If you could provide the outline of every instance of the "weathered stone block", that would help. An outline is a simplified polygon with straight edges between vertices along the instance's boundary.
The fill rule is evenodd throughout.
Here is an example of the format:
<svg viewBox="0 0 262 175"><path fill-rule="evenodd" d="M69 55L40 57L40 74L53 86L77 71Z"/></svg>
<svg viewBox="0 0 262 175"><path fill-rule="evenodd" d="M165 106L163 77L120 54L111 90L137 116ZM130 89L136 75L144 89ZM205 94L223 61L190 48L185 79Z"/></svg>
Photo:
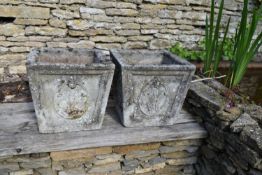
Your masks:
<svg viewBox="0 0 262 175"><path fill-rule="evenodd" d="M5 17L10 17L27 18L31 18L48 19L49 17L50 12L49 8L34 7L24 6L0 6L0 16Z"/></svg>
<svg viewBox="0 0 262 175"><path fill-rule="evenodd" d="M171 4L185 4L186 0L144 0L147 1L145 2L156 3Z"/></svg>
<svg viewBox="0 0 262 175"><path fill-rule="evenodd" d="M117 163L112 163L104 165L90 167L92 168L87 172L90 173L95 173L100 174L98 173L103 174L103 173L105 174L119 170L121 170L120 162L115 162Z"/></svg>
<svg viewBox="0 0 262 175"><path fill-rule="evenodd" d="M0 47L0 52L3 53L8 52L9 49L5 47Z"/></svg>
<svg viewBox="0 0 262 175"><path fill-rule="evenodd" d="M46 45L47 43L47 47L56 48L66 48L67 47L67 43L61 42L47 42Z"/></svg>
<svg viewBox="0 0 262 175"><path fill-rule="evenodd" d="M66 35L67 31L66 29L55 28L47 26L41 27L36 27L28 26L30 27L26 27L25 31L26 35L34 35L39 34L37 35L52 36L61 36L61 37Z"/></svg>
<svg viewBox="0 0 262 175"><path fill-rule="evenodd" d="M183 17L183 12L181 11L175 11L164 9L165 10L160 10L158 13L158 17L163 18L180 19Z"/></svg>
<svg viewBox="0 0 262 175"><path fill-rule="evenodd" d="M234 132L238 133L242 131L242 130L245 126L249 126L253 127L251 126L255 127L258 126L258 123L253 119L246 113L243 114L235 121L231 124L230 129Z"/></svg>
<svg viewBox="0 0 262 175"><path fill-rule="evenodd" d="M124 160L123 163L122 170L125 171L129 171L133 170L139 166L139 161L135 159L131 159L133 160Z"/></svg>
<svg viewBox="0 0 262 175"><path fill-rule="evenodd" d="M140 31L138 30L117 30L114 32L118 35L123 36L130 36L139 35L140 33Z"/></svg>
<svg viewBox="0 0 262 175"><path fill-rule="evenodd" d="M202 12L185 12L187 13L183 13L183 18L185 18L195 20L204 21L206 18L206 13Z"/></svg>
<svg viewBox="0 0 262 175"><path fill-rule="evenodd" d="M78 18L80 17L79 13L75 12L73 12L65 10L55 9L57 10L52 10L52 12L51 12L53 16L57 17L61 19L69 19Z"/></svg>
<svg viewBox="0 0 262 175"><path fill-rule="evenodd" d="M143 36L137 35L139 36L132 36L128 37L128 40L133 41L149 41L153 39L153 36Z"/></svg>
<svg viewBox="0 0 262 175"><path fill-rule="evenodd" d="M122 43L127 41L128 40L124 37L116 36L94 36L96 37L91 37L90 40L96 42L106 42L104 43L118 42Z"/></svg>
<svg viewBox="0 0 262 175"><path fill-rule="evenodd" d="M116 6L114 7L121 9L136 9L136 4L127 2L116 2Z"/></svg>
<svg viewBox="0 0 262 175"><path fill-rule="evenodd" d="M39 169L35 169L35 172L39 173L39 175L57 175L56 171L55 171L50 168L37 168Z"/></svg>
<svg viewBox="0 0 262 175"><path fill-rule="evenodd" d="M212 110L218 111L222 109L223 109L225 100L218 92L206 85L201 82L197 82L193 84L192 85L190 88L189 93L193 95L196 99L198 99L199 104L204 105L202 106L207 106Z"/></svg>
<svg viewBox="0 0 262 175"><path fill-rule="evenodd" d="M80 8L80 13L83 14L81 13L86 13L92 15L105 14L105 11L101 9L95 8L81 7Z"/></svg>
<svg viewBox="0 0 262 175"><path fill-rule="evenodd" d="M159 174L163 175L161 174L166 175L170 175L175 174L173 175L179 174L177 175L181 174L180 172L183 168L183 166L176 166L168 165L163 168L158 170L157 169L155 173L161 175Z"/></svg>
<svg viewBox="0 0 262 175"><path fill-rule="evenodd" d="M197 162L197 157L190 157L186 158L172 159L167 160L167 164L172 165L176 165L176 166L180 165L184 165L193 164Z"/></svg>
<svg viewBox="0 0 262 175"><path fill-rule="evenodd" d="M127 154L129 152L136 151L141 150L139 151L144 150L144 151L149 150L154 150L159 148L160 147L160 143L149 143L147 144L132 145L122 146L117 146L113 147L113 152L121 154Z"/></svg>
<svg viewBox="0 0 262 175"><path fill-rule="evenodd" d="M148 45L147 44L146 42L140 42L136 41L138 42L128 42L124 44L123 48L126 49L146 49Z"/></svg>
<svg viewBox="0 0 262 175"><path fill-rule="evenodd" d="M169 159L176 159L190 157L195 155L186 151L176 151L178 152L165 153L161 153L161 157Z"/></svg>
<svg viewBox="0 0 262 175"><path fill-rule="evenodd" d="M26 66L24 65L20 65L18 66L9 66L9 73L12 74L26 74L27 70L26 72Z"/></svg>
<svg viewBox="0 0 262 175"><path fill-rule="evenodd" d="M67 22L67 27L68 25L70 29L79 30L84 30L88 29L94 25L94 24L91 23L87 21L83 20L70 20L68 21Z"/></svg>
<svg viewBox="0 0 262 175"><path fill-rule="evenodd" d="M55 18L53 18L49 20L49 22L50 26L55 27L62 28L66 28L66 23L62 20Z"/></svg>
<svg viewBox="0 0 262 175"><path fill-rule="evenodd" d="M148 157L152 155L153 155L157 156L159 152L158 150L151 150L143 151L145 150L142 150L138 151L133 151L126 154L125 157L126 160L131 159L146 157Z"/></svg>
<svg viewBox="0 0 262 175"><path fill-rule="evenodd" d="M162 39L155 39L151 41L149 45L149 48L152 49L163 49L171 47L172 43L171 45L171 41Z"/></svg>
<svg viewBox="0 0 262 175"><path fill-rule="evenodd" d="M75 168L61 171L57 174L59 175L86 175L86 170L85 172L84 168L80 167L79 168Z"/></svg>
<svg viewBox="0 0 262 175"><path fill-rule="evenodd" d="M22 170L10 172L10 174L8 175L33 175L33 170L31 169L27 170Z"/></svg>
<svg viewBox="0 0 262 175"><path fill-rule="evenodd" d="M117 72L116 77L120 80L116 86L119 89L116 89L117 102L116 107L118 114L124 126L128 127L143 126L152 126L171 125L175 123L176 117L179 113L188 88L188 84L194 72L195 67L189 63L179 59L176 56L164 51L150 51L112 50L111 54L114 61L120 71ZM183 73L177 75L176 70L183 71ZM170 73L172 69L173 75L172 77ZM180 67L177 67L178 63Z"/></svg>
<svg viewBox="0 0 262 175"><path fill-rule="evenodd" d="M120 49L121 48L121 44L115 43L109 43L111 44L103 43L96 43L96 46L95 47L99 49L104 49L108 50L111 49L116 48Z"/></svg>
<svg viewBox="0 0 262 175"><path fill-rule="evenodd" d="M143 29L142 31L141 29L141 34L154 34L158 32L160 30L156 29Z"/></svg>
<svg viewBox="0 0 262 175"><path fill-rule="evenodd" d="M27 19L17 18L14 22L14 24L27 25L45 25L47 24L47 20L37 19Z"/></svg>
<svg viewBox="0 0 262 175"><path fill-rule="evenodd" d="M112 163L117 162L121 160L123 160L122 155L118 154L107 154L105 155L98 155L97 154L96 159L93 163L95 165L102 165Z"/></svg>
<svg viewBox="0 0 262 175"><path fill-rule="evenodd" d="M106 10L106 14L111 16L112 15L127 16L134 16L138 15L138 11L131 9L121 9L109 8L107 9Z"/></svg>
<svg viewBox="0 0 262 175"><path fill-rule="evenodd" d="M20 169L19 166L19 164L14 162L15 163L4 162L0 162L0 172L5 173L7 173L12 171L16 171Z"/></svg>
<svg viewBox="0 0 262 175"><path fill-rule="evenodd" d="M135 21L136 17L126 17L118 16L114 16L114 22L126 23L130 23Z"/></svg>
<svg viewBox="0 0 262 175"><path fill-rule="evenodd" d="M69 160L53 161L52 162L52 169L55 171L63 170L68 169L72 169L84 166L84 167L88 168L92 166L92 161L95 159L94 156L92 157L86 157L80 158Z"/></svg>
<svg viewBox="0 0 262 175"><path fill-rule="evenodd" d="M0 55L0 67L5 67L11 65L21 65L22 62L25 62L26 58L26 55L24 54L2 54L4 55Z"/></svg>
<svg viewBox="0 0 262 175"><path fill-rule="evenodd" d="M85 4L86 0L60 0L60 3L63 4Z"/></svg>
<svg viewBox="0 0 262 175"><path fill-rule="evenodd" d="M95 47L95 43L91 41L82 40L76 43L67 43L67 46L70 48L84 48L91 49Z"/></svg>
<svg viewBox="0 0 262 175"><path fill-rule="evenodd" d="M190 153L193 153L197 151L198 150L198 146L186 145L187 146L183 145L181 146L171 146L173 147L167 146L161 146L159 149L160 153L170 153L180 151L186 151Z"/></svg>
<svg viewBox="0 0 262 175"><path fill-rule="evenodd" d="M140 25L136 23L124 23L126 24L122 24L121 27L123 29L130 29L128 30L133 29L140 29Z"/></svg>
<svg viewBox="0 0 262 175"><path fill-rule="evenodd" d="M241 133L240 138L241 140L255 150L259 153L262 154L262 130L259 126L253 127L255 126L246 126Z"/></svg>
<svg viewBox="0 0 262 175"><path fill-rule="evenodd" d="M260 115L262 112L262 107L254 104L246 105L246 104L241 108L244 108L245 112L247 113L260 124L262 124L262 116Z"/></svg>
<svg viewBox="0 0 262 175"><path fill-rule="evenodd" d="M68 160L84 158L93 157L96 155L113 153L112 152L112 147L101 147L99 148L82 149L80 150L65 151L57 152L51 152L51 154L50 155L53 161L57 161Z"/></svg>
<svg viewBox="0 0 262 175"><path fill-rule="evenodd" d="M175 146L173 147L178 146L199 146L203 143L202 142L201 140L193 139L191 140L183 140L173 141L163 142L163 145L168 146Z"/></svg>
<svg viewBox="0 0 262 175"><path fill-rule="evenodd" d="M107 57L100 51L95 51L80 49L42 49L40 50L34 50L29 54L27 67L31 91L38 121L39 131L42 133L48 133L97 129L101 128L104 116L114 71L114 64L109 61ZM90 47L90 41L85 41L71 46L78 47L87 42ZM46 99L53 99L51 102ZM49 75L51 71L53 74Z"/></svg>
<svg viewBox="0 0 262 175"><path fill-rule="evenodd" d="M58 0L39 0L39 2L44 3L58 3L60 1Z"/></svg>
<svg viewBox="0 0 262 175"><path fill-rule="evenodd" d="M107 8L114 7L115 5L115 3L110 1L96 0L86 0L86 4L88 7L101 8Z"/></svg>
<svg viewBox="0 0 262 175"><path fill-rule="evenodd" d="M25 31L24 32L24 27L20 25L8 24L1 24L0 27L0 35L11 36L15 36L24 35Z"/></svg>
<svg viewBox="0 0 262 175"><path fill-rule="evenodd" d="M114 18L112 17L107 16L103 14L101 15L92 15L92 19L93 21L102 22L113 22Z"/></svg>

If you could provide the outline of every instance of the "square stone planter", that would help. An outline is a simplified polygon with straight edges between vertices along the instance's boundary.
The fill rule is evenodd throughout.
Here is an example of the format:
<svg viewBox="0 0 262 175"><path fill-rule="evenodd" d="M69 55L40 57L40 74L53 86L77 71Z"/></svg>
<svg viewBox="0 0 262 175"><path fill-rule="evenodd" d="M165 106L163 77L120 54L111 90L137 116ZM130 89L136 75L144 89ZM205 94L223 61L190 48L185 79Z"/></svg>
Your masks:
<svg viewBox="0 0 262 175"><path fill-rule="evenodd" d="M82 49L60 49L45 48L38 50L34 50L27 56L27 66L30 88L32 95L40 133L50 133L70 131L89 130L97 129L101 128L111 86L115 65L110 61L109 57L103 54L102 51Z"/></svg>
<svg viewBox="0 0 262 175"><path fill-rule="evenodd" d="M174 55L166 51L138 50L111 50L111 54L113 61L117 66L115 76L116 84L116 89L115 93L117 105L116 106L118 113L124 126L128 127L145 126L157 126L172 125L176 122L176 118L180 112L180 111L188 90L190 81L195 71L195 66L186 61L181 59Z"/></svg>

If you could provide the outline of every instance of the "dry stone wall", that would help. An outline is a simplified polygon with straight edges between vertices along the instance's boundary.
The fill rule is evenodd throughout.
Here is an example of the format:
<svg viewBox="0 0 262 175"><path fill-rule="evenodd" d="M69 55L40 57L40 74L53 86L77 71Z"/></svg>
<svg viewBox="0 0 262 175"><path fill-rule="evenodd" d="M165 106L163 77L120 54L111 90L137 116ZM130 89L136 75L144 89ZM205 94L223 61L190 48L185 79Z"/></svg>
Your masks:
<svg viewBox="0 0 262 175"><path fill-rule="evenodd" d="M0 174L3 175L127 175L131 174L152 175L156 174L161 175L194 175L195 171L193 165L197 162L198 149L201 144L201 140L196 139L194 140L184 140L156 143L152 143L136 145L119 146L94 148L77 150L35 154L4 157L0 157Z"/></svg>
<svg viewBox="0 0 262 175"><path fill-rule="evenodd" d="M188 47L194 47L204 34L205 17L207 12L209 12L209 0L0 0L0 80L5 82L7 77L11 77L20 74L26 74L25 63L25 58L27 54L32 48L39 47L64 47L75 48L79 47L88 48L101 48L105 49L116 48L141 49L145 48L154 49L159 49L168 48L176 42L181 42ZM240 15L239 11L242 6L241 0L227 0L225 7L226 18L232 15L232 22L230 32L232 33Z"/></svg>
<svg viewBox="0 0 262 175"><path fill-rule="evenodd" d="M237 95L231 92L218 82L214 81L209 81L204 83L201 82L193 83L189 91L186 103L187 108L199 116L199 122L203 124L207 131L209 136L203 143L200 149L200 155L196 166L197 174L202 175L262 175L262 124L262 107L254 104L250 104Z"/></svg>

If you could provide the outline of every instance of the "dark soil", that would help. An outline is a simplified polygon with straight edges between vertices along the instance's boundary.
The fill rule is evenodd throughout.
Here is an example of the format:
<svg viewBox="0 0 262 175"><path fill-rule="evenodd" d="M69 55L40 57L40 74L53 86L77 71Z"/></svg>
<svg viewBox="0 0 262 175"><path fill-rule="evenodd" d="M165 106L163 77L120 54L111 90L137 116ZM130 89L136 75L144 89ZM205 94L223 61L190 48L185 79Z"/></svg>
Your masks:
<svg viewBox="0 0 262 175"><path fill-rule="evenodd" d="M8 103L25 102L30 102L32 101L31 94L29 89L29 85L27 81L15 81L17 82L1 83L0 84L0 103Z"/></svg>

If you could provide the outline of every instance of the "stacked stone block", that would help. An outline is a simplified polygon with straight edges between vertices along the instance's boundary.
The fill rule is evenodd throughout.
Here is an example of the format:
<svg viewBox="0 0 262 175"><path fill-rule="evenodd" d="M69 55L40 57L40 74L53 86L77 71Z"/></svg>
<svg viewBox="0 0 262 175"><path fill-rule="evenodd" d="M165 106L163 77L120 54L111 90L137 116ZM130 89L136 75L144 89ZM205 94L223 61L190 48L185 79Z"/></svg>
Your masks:
<svg viewBox="0 0 262 175"><path fill-rule="evenodd" d="M107 147L94 148L77 150L33 154L3 157L0 157L0 174L3 175L107 175L127 175L132 174L151 175L155 174L168 175L191 175L196 174L193 165L196 163L198 154L198 149L201 144L201 140L197 139L192 140L184 140L172 141L157 143L153 143L134 145Z"/></svg>
<svg viewBox="0 0 262 175"><path fill-rule="evenodd" d="M190 48L195 47L197 42L203 37L204 33L205 19L206 15L209 11L209 6L210 2L206 0L0 0L0 7L0 81L6 81L6 77L14 75L26 73L25 64L25 57L32 48L39 47L99 48L104 49L116 48L137 49L163 49L168 48L173 44L177 42L181 42L186 46ZM231 33L233 32L240 15L241 3L239 0L228 0L225 6L225 18L232 17Z"/></svg>
<svg viewBox="0 0 262 175"><path fill-rule="evenodd" d="M207 130L209 137L204 141L202 147L201 145L200 157L197 164L196 169L199 175L260 175L262 171L262 131L261 127L262 117L262 107L254 104L251 104L233 92L226 88L221 84L213 80L204 83L200 82L193 83L189 91L186 101L186 107L199 116L199 120Z"/></svg>

